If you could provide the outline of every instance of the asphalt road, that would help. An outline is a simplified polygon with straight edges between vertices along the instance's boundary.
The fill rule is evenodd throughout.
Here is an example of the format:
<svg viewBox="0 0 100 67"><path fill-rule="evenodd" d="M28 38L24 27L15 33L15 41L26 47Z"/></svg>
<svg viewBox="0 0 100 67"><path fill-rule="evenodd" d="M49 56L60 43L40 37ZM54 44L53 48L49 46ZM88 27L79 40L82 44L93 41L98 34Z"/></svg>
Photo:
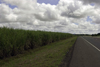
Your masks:
<svg viewBox="0 0 100 67"><path fill-rule="evenodd" d="M75 45L72 57L69 67L100 67L100 49L99 51L100 47L100 38L88 37L78 37L78 38Z"/></svg>

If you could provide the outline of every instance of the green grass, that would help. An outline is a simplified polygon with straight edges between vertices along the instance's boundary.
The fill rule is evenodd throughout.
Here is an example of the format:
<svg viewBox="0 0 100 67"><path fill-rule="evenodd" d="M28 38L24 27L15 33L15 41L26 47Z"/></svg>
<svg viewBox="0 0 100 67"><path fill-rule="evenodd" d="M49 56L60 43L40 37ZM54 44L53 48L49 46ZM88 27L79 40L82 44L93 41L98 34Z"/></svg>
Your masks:
<svg viewBox="0 0 100 67"><path fill-rule="evenodd" d="M19 56L7 58L3 60L0 60L0 62L2 65L0 67L58 67L60 63L61 63L64 58L66 53L68 52L69 48L71 48L75 41L77 37L71 37L71 38L64 40L60 40L62 41L52 43L45 46L44 46L31 50L25 54L17 55Z"/></svg>

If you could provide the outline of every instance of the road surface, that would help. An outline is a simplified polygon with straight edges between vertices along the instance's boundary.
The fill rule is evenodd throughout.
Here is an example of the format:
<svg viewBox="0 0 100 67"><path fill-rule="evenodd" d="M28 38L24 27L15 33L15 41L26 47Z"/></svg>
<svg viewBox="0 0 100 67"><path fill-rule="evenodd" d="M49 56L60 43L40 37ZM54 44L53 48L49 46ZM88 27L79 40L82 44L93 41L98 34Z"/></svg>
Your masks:
<svg viewBox="0 0 100 67"><path fill-rule="evenodd" d="M73 53L72 58L70 62L69 67L100 67L100 38L90 37L78 37L78 38L75 45Z"/></svg>

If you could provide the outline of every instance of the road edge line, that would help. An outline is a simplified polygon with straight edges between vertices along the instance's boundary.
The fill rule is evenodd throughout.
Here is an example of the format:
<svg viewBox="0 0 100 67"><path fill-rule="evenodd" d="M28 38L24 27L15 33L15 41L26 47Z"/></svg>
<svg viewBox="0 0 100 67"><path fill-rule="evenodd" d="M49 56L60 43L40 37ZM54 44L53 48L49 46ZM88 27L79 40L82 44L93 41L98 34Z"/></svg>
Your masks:
<svg viewBox="0 0 100 67"><path fill-rule="evenodd" d="M97 50L100 51L100 49L99 49L91 43L82 37L81 38L83 39L87 42Z"/></svg>

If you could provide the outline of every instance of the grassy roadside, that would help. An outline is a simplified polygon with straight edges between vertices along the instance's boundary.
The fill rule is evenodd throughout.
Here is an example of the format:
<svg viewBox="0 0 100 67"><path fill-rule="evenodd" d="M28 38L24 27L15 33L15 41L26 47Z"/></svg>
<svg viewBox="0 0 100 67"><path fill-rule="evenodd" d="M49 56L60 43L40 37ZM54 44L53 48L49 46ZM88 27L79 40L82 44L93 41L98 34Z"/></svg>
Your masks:
<svg viewBox="0 0 100 67"><path fill-rule="evenodd" d="M66 53L67 51L68 53L69 48L72 47L72 46L74 43L77 37L73 37L71 38L57 42L51 44L41 47L35 49L30 51L30 53L26 55L25 53L24 56L16 58L13 58L13 57L9 59L8 58L6 63L4 60L0 60L0 63L5 63L1 66L0 67L58 67L59 63L60 64L64 57Z"/></svg>

